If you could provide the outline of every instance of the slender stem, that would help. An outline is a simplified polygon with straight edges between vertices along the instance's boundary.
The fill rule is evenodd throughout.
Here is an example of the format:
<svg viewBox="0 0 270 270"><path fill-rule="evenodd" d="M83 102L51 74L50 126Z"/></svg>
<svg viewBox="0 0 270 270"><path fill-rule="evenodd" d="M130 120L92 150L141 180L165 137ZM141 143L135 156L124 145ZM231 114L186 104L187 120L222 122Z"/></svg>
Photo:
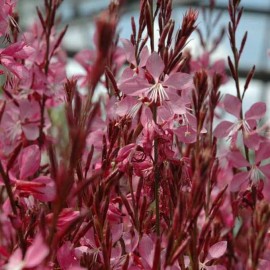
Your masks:
<svg viewBox="0 0 270 270"><path fill-rule="evenodd" d="M138 232L139 230L139 224L138 213L138 209L135 198L134 193L133 187L132 184L132 177L130 174L128 177L129 181L130 189L132 200L133 209L135 217L135 223L136 223L135 225Z"/></svg>
<svg viewBox="0 0 270 270"><path fill-rule="evenodd" d="M2 176L7 192L10 202L12 210L15 216L16 214L17 216L17 212L15 200L13 196L12 187L11 189L10 181L8 176L5 172L2 164L0 160L0 173Z"/></svg>
<svg viewBox="0 0 270 270"><path fill-rule="evenodd" d="M156 220L156 230L158 237L160 234L160 220L159 201L159 188L160 174L158 166L158 141L156 137L154 140L154 181L154 192L155 202ZM153 117L155 124L157 121L157 107L155 103L153 110Z"/></svg>
<svg viewBox="0 0 270 270"><path fill-rule="evenodd" d="M235 74L235 83L237 94L238 99L242 102L240 103L243 104L243 99L241 93L240 87L239 72L239 61L240 59L238 51L236 44L236 38L237 24L236 19L237 11L236 6L233 15L232 25L233 31L231 38L232 40L231 44L231 48L233 53L234 62ZM246 158L249 163L249 151L248 147L244 144L244 149ZM242 106L241 105L240 115L240 119L243 121L244 119ZM242 125L242 131L244 137L244 129Z"/></svg>
<svg viewBox="0 0 270 270"><path fill-rule="evenodd" d="M197 234L198 234L197 230L197 226L196 222L193 226L192 231L191 245L191 252L190 256L191 262L191 269L194 270L199 270L198 260L197 247L196 249L197 238Z"/></svg>
<svg viewBox="0 0 270 270"><path fill-rule="evenodd" d="M46 19L47 25L46 29L44 29L46 45L46 49L44 63L45 63L44 68L45 75L48 76L50 61L50 38L52 29L54 24L54 20L56 9L56 8L53 4L53 0L49 0L49 5L47 9L47 17ZM40 116L39 137L39 144L41 147L43 140L43 136L42 138L43 133L43 129L45 124L45 109L46 97L43 93L42 98L40 104Z"/></svg>

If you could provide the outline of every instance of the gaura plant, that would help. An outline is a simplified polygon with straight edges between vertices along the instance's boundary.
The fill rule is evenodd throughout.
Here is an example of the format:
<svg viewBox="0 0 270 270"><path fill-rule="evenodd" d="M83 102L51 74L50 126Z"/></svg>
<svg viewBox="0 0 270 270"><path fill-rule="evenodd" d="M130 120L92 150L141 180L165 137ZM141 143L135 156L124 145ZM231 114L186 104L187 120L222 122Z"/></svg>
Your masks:
<svg viewBox="0 0 270 270"><path fill-rule="evenodd" d="M61 43L68 28L60 29L57 13L61 0L44 0L44 8L37 8L37 20L25 33L20 29L15 0L0 0L0 32L2 43L0 58L2 80L0 106L0 268L6 270L34 269L38 270L61 269L68 270L99 269L148 270L152 269L179 270L270 269L269 225L270 221L269 193L270 189L270 145L267 125L260 125L266 113L266 103L256 102L247 111L243 111L243 103L255 70L254 66L245 80L244 88L240 87L239 64L247 38L247 32L240 41L236 35L243 11L239 0L230 0L228 4L229 24L218 36L213 35L215 26L220 17L215 11L215 0L210 1L208 7L198 11L189 8L178 26L172 18L172 0L141 0L138 20L131 18L131 39L119 39L118 21L124 2L115 0L95 19L96 33L88 48L78 52L73 58L83 67L84 73L71 77L66 76L67 54ZM225 74L226 63L222 59L213 63L212 56L226 32L233 52L227 60L230 74ZM193 33L197 33L203 54L195 58L187 46ZM222 95L220 88L230 79L235 82L235 94ZM206 32L198 28L199 11L206 26ZM234 116L234 120L225 120L223 110ZM95 98L101 86L106 93Z"/></svg>

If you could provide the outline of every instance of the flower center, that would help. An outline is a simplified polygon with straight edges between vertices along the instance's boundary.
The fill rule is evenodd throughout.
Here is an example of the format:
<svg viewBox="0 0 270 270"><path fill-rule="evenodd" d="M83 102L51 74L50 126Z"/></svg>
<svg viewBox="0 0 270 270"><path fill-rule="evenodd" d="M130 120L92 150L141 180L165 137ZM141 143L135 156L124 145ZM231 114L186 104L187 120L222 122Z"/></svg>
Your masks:
<svg viewBox="0 0 270 270"><path fill-rule="evenodd" d="M259 180L264 178L264 176L262 172L260 171L256 165L252 165L250 173L250 178L253 183L257 183Z"/></svg>
<svg viewBox="0 0 270 270"><path fill-rule="evenodd" d="M152 86L149 90L149 98L156 103L157 103L158 99L161 105L164 101L169 99L169 98L164 88L161 83L156 83L156 84Z"/></svg>

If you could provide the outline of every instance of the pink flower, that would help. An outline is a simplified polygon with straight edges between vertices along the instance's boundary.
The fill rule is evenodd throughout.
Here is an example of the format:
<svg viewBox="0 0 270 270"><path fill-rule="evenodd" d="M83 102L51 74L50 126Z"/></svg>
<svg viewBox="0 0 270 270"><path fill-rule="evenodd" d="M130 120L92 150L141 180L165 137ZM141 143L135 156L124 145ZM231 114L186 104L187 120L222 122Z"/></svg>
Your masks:
<svg viewBox="0 0 270 270"><path fill-rule="evenodd" d="M260 138L256 132L257 121L263 118L266 112L266 104L263 102L258 102L253 104L250 108L245 114L245 116L243 120L240 119L240 116L242 105L241 101L236 97L226 93L226 95L223 102L225 111L235 116L237 120L233 122L225 120L218 124L214 131L214 136L220 138L229 137L232 141L233 145L237 139L238 131L243 128L244 136L244 141L246 146L253 149L258 149L259 144L260 142Z"/></svg>
<svg viewBox="0 0 270 270"><path fill-rule="evenodd" d="M152 121L153 117L149 107L153 103L157 104L157 118L156 120L158 124L163 125L172 119L176 113L181 115L186 113L186 106L189 102L185 96L182 97L177 94L176 90L191 90L192 84L191 76L187 74L178 72L168 76L162 81L160 79L164 69L164 64L160 56L156 53L152 53L148 58L146 64L146 71L140 67L138 69L138 74L136 74L129 68L124 71L121 81L118 88L126 95L117 105L116 113L121 116L125 116L126 115L131 118L135 118L141 111L140 120L143 126Z"/></svg>
<svg viewBox="0 0 270 270"><path fill-rule="evenodd" d="M270 157L270 143L264 143L263 145L261 144L258 151L255 151L255 162L253 163L248 162L239 151L234 151L229 154L229 159L232 164L233 168L247 168L249 169L240 172L234 175L231 184L231 191L236 192L240 190L245 188L249 182L256 184L261 180L265 181L269 181L270 177L270 164L262 165L261 162L266 159Z"/></svg>
<svg viewBox="0 0 270 270"><path fill-rule="evenodd" d="M15 142L21 139L22 134L29 140L35 140L39 137L40 113L40 107L37 101L33 100L30 101L26 99L21 99L17 102L19 103L19 107L15 106L10 103L7 107L5 111L2 119L1 128L5 137L6 137L8 141Z"/></svg>
<svg viewBox="0 0 270 270"><path fill-rule="evenodd" d="M159 79L164 70L164 64L161 58L158 53L154 52L149 57L146 63L146 72L132 77L123 81L119 86L119 88L125 95L138 97L139 96L148 98L150 103L152 102L162 104L166 101L170 102L176 102L180 98L175 99L176 95L176 90L183 90L192 88L192 77L188 74L178 72L165 77L163 81Z"/></svg>
<svg viewBox="0 0 270 270"><path fill-rule="evenodd" d="M187 144L196 142L197 136L197 120L194 115L190 114L191 113L187 113L183 115L182 116L182 123L180 126L173 130L173 131L177 136L180 142L183 142ZM206 131L204 128L201 132L201 133L205 133Z"/></svg>
<svg viewBox="0 0 270 270"><path fill-rule="evenodd" d="M0 50L0 62L5 68L16 76L21 80L23 79L24 80L24 84L30 84L26 82L28 82L30 78L30 74L28 69L23 65L17 62L14 58L19 59L26 59L34 52L33 48L27 45L23 42L18 42L13 44L12 44L6 48Z"/></svg>
<svg viewBox="0 0 270 270"><path fill-rule="evenodd" d="M14 26L17 26L17 24L13 17L12 17L16 4L17 1L7 0L0 0L0 7L1 5L0 14L0 37L4 35L8 32L9 25L10 23Z"/></svg>

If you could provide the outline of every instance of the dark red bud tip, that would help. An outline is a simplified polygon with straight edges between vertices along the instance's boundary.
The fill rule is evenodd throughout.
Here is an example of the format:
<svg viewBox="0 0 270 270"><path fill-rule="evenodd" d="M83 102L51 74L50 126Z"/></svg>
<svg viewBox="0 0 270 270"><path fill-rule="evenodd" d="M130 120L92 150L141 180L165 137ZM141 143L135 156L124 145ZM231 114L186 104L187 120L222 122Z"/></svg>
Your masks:
<svg viewBox="0 0 270 270"><path fill-rule="evenodd" d="M104 57L106 57L110 48L111 44L113 40L116 29L117 19L116 15L108 12L109 11L104 11L106 12L101 13L96 20L97 44L97 48L100 54Z"/></svg>

